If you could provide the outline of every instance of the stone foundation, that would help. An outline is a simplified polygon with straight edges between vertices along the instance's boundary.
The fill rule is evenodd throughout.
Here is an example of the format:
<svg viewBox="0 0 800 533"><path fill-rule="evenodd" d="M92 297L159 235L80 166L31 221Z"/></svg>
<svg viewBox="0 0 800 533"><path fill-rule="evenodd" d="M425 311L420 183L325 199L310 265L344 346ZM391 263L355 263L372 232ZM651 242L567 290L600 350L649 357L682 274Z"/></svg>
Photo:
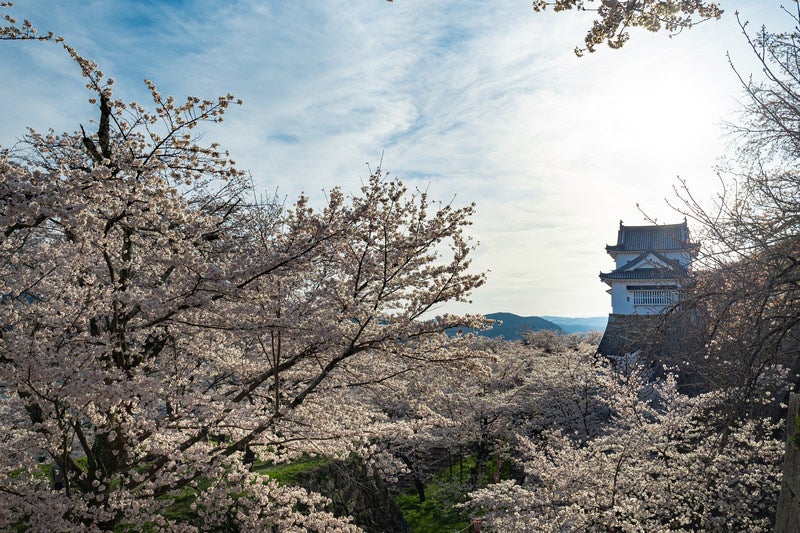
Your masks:
<svg viewBox="0 0 800 533"><path fill-rule="evenodd" d="M604 334L598 348L600 354L610 357L620 356L644 350L650 346L653 328L657 326L661 316L610 314Z"/></svg>

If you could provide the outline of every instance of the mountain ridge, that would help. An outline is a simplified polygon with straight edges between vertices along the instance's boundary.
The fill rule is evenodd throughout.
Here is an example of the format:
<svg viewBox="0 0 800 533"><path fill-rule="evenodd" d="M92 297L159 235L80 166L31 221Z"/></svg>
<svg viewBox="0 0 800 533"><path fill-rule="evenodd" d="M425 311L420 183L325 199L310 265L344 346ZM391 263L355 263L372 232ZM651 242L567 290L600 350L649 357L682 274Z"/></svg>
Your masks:
<svg viewBox="0 0 800 533"><path fill-rule="evenodd" d="M485 330L477 330L465 328L452 328L447 330L448 335L453 336L459 333L470 333L491 338L502 337L506 340L517 340L521 339L525 331L551 330L562 334L600 330L604 331L608 317L570 317L548 316L523 316L508 312L496 312L483 315L488 319L503 322Z"/></svg>
<svg viewBox="0 0 800 533"><path fill-rule="evenodd" d="M564 317L543 315L542 318L560 326L565 333L570 333L594 331L604 331L608 321L608 315L592 317Z"/></svg>

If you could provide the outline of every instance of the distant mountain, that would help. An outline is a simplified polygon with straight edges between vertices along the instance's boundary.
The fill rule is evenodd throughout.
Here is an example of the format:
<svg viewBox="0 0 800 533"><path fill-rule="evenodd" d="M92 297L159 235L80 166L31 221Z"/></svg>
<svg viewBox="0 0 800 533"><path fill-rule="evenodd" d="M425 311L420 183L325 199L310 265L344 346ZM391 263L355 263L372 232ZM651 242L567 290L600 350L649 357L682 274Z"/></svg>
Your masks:
<svg viewBox="0 0 800 533"><path fill-rule="evenodd" d="M461 329L463 333L472 332L476 334L492 338L501 336L506 340L516 340L520 339L525 331L551 330L560 333L564 333L564 330L556 324L552 322L536 316L523 317L510 313L492 313L484 316L489 319L502 321L502 324L496 325L489 330L477 331L469 329ZM446 331L451 336L456 335L460 328L452 328Z"/></svg>
<svg viewBox="0 0 800 533"><path fill-rule="evenodd" d="M608 320L608 316L596 317L570 317L544 316L542 318L561 327L565 333L570 333L592 331L604 331Z"/></svg>

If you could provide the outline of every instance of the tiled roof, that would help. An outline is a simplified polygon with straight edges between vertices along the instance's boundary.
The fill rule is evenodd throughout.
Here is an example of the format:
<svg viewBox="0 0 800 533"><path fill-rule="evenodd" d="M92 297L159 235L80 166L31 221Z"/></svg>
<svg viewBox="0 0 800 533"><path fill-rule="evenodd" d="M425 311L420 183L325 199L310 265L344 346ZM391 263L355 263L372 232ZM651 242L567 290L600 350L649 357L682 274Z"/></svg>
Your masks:
<svg viewBox="0 0 800 533"><path fill-rule="evenodd" d="M605 248L610 252L617 251L678 250L696 250L700 244L689 242L689 234L687 224L685 222L678 224L639 226L624 226L621 222L618 234L617 245L609 245Z"/></svg>
<svg viewBox="0 0 800 533"><path fill-rule="evenodd" d="M648 260L651 255L655 257L663 263L670 266L666 267L660 267L656 266L652 268L685 269L677 259L671 259L660 253L655 251L648 250L647 252L643 253L635 259L630 261L623 266L617 269L619 271L635 269L637 265Z"/></svg>
<svg viewBox="0 0 800 533"><path fill-rule="evenodd" d="M658 279L662 280L671 279L680 279L688 276L688 272L684 269L652 268L639 268L630 270L618 269L609 273L600 273L600 280L625 280Z"/></svg>

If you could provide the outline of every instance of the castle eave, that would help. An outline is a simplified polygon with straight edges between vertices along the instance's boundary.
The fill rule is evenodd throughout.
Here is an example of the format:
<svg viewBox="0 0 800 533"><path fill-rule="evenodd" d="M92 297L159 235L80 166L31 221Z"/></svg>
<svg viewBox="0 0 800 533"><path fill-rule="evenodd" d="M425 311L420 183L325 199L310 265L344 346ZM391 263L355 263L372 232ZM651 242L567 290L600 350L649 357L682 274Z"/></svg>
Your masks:
<svg viewBox="0 0 800 533"><path fill-rule="evenodd" d="M607 273L600 273L600 279L607 283L616 280L645 280L649 279L656 280L679 280L689 278L688 273L676 271L671 269L639 268L641 269L623 270L617 270Z"/></svg>

